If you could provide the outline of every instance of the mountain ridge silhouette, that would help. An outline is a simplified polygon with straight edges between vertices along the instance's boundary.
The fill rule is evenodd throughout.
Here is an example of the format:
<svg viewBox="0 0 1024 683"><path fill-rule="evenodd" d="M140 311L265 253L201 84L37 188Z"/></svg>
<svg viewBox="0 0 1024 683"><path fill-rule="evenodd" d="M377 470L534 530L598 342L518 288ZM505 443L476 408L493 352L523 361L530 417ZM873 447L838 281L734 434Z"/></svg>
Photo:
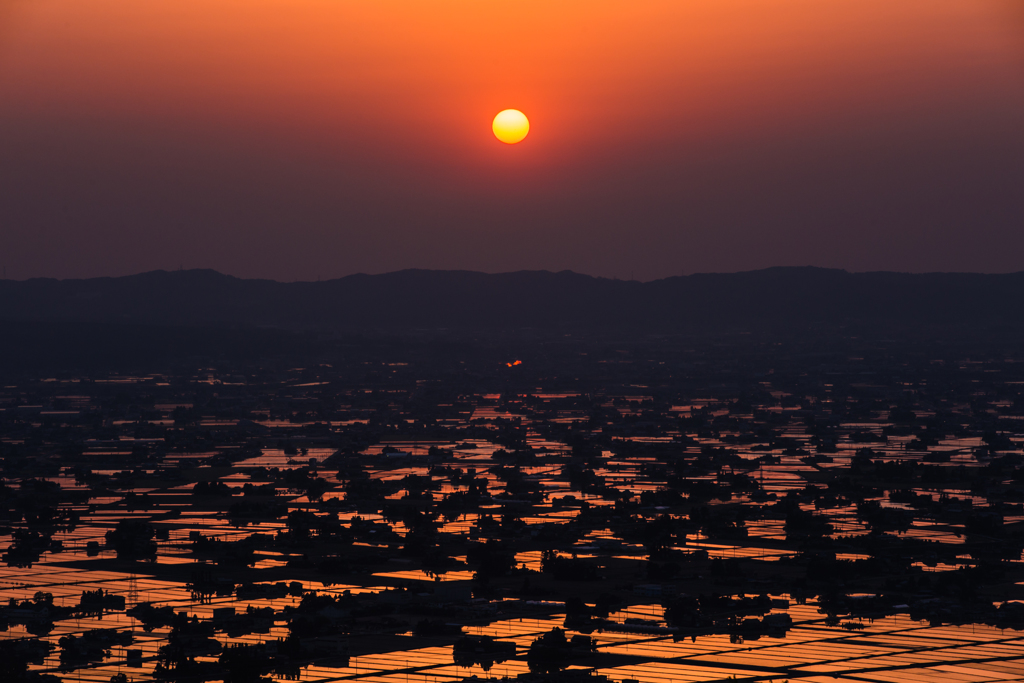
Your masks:
<svg viewBox="0 0 1024 683"><path fill-rule="evenodd" d="M711 273L672 277L645 282L600 278L567 271L523 271L489 274L474 271L409 269L378 275L357 274L319 282L281 282L265 279L242 279L212 270L152 271L129 276L58 280L45 278L0 281L0 320L138 323L177 326L220 325L332 330L499 329L510 328L675 331L695 328L806 324L887 323L935 325L983 325L1014 324L1024 312L1024 274L851 272L809 266L772 268L734 273Z"/></svg>

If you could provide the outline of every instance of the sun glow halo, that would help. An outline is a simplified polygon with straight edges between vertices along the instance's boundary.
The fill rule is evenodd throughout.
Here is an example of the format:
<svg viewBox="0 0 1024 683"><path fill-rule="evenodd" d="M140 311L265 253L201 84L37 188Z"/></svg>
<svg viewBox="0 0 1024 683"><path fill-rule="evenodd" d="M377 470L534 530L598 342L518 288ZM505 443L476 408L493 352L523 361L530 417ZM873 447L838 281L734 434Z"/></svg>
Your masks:
<svg viewBox="0 0 1024 683"><path fill-rule="evenodd" d="M492 123L492 129L498 140L508 144L518 143L526 137L529 131L529 121L523 113L515 109L506 109L496 115Z"/></svg>

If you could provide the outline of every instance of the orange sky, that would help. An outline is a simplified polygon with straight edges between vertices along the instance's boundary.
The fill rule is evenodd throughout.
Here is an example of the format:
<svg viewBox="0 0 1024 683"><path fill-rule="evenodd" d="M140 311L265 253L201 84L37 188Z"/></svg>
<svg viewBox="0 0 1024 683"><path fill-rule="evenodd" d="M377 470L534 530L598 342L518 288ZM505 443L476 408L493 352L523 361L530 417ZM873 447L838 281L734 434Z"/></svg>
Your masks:
<svg viewBox="0 0 1024 683"><path fill-rule="evenodd" d="M691 176L668 173L683 157L714 162L747 148L846 136L871 138L889 128L918 128L947 139L963 116L987 126L1019 126L1024 94L1023 18L1012 0L655 0L639 3L588 1L533 2L325 0L5 0L0 10L0 134L46 138L45 128L64 131L73 147L91 136L112 136L110 154L123 156L128 132L158 160L164 154L164 173L224 174L159 147L218 147L241 167L262 155L330 168L338 184L355 183L361 195L410 206L393 224L362 226L402 236L401 224L447 223L437 238L445 241L493 222L495 239L456 259L416 263L413 257L354 259L326 275L414 266L495 269L560 266L609 276L613 255L530 262L527 256L494 258L516 233L498 217L526 203L533 218L591 211L593 193L628 186L627 203L665 204L659 223L671 223L673 187ZM532 132L525 142L512 148L496 142L489 131L492 115L511 106L530 116ZM199 264L242 274L300 278L294 267L268 273L265 256ZM127 254L112 268L130 272L162 264ZM225 195L221 206L202 219L212 225L239 200ZM281 212L301 201L294 187L283 187ZM672 237L664 226L636 239L653 243ZM342 230L374 249L357 224ZM662 263L649 269L648 276L674 274ZM704 269L695 261L683 270L730 268L725 262ZM325 177L315 202L328 192L333 178ZM171 201L153 189L154 208ZM268 224L259 233L274 243L274 227ZM759 265L745 256L735 268ZM313 225L309 234L323 236L326 227ZM32 241L21 235L8 250ZM59 268L74 269L69 255ZM640 246L631 259L644 261Z"/></svg>

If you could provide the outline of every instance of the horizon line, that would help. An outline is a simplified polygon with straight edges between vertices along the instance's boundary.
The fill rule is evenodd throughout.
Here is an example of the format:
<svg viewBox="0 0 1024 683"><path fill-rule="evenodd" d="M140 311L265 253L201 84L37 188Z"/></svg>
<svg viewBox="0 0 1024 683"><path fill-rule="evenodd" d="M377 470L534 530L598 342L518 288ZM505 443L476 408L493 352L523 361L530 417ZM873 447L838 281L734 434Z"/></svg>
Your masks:
<svg viewBox="0 0 1024 683"><path fill-rule="evenodd" d="M278 284L322 284L360 277L384 277L410 273L456 274L496 277L522 274L567 275L611 282L643 284L696 277L740 275L760 273L771 271L818 271L849 275L884 275L917 276L952 275L993 277L1024 274L1024 270L997 272L959 271L925 271L919 272L888 270L872 270L856 271L842 268L808 265L782 265L735 271L706 271L667 276L647 280L600 276L571 270L525 269L493 272L464 269L405 268L377 273L357 272L325 279L305 280L281 280L265 277L242 277L211 268L154 269L121 275L103 275L87 277L68 277L36 276L20 279L4 277L0 282L11 282L24 283L41 280L60 282L78 282L125 279L160 274L172 275L206 273L241 281L272 282Z"/></svg>

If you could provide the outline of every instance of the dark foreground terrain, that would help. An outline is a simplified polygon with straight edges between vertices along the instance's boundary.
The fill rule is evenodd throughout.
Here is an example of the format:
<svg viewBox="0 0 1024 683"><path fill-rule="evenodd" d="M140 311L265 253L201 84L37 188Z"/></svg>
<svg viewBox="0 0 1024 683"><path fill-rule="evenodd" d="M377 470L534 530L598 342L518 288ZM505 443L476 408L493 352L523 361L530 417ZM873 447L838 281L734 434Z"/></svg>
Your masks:
<svg viewBox="0 0 1024 683"><path fill-rule="evenodd" d="M3 550L0 680L173 681L342 680L437 683L470 677L597 681L807 681L1018 680L1024 672L1024 347L1015 335L961 330L863 334L846 329L691 336L521 334L513 335L306 336L276 331L56 325L37 321L7 331L0 396L0 545Z"/></svg>

